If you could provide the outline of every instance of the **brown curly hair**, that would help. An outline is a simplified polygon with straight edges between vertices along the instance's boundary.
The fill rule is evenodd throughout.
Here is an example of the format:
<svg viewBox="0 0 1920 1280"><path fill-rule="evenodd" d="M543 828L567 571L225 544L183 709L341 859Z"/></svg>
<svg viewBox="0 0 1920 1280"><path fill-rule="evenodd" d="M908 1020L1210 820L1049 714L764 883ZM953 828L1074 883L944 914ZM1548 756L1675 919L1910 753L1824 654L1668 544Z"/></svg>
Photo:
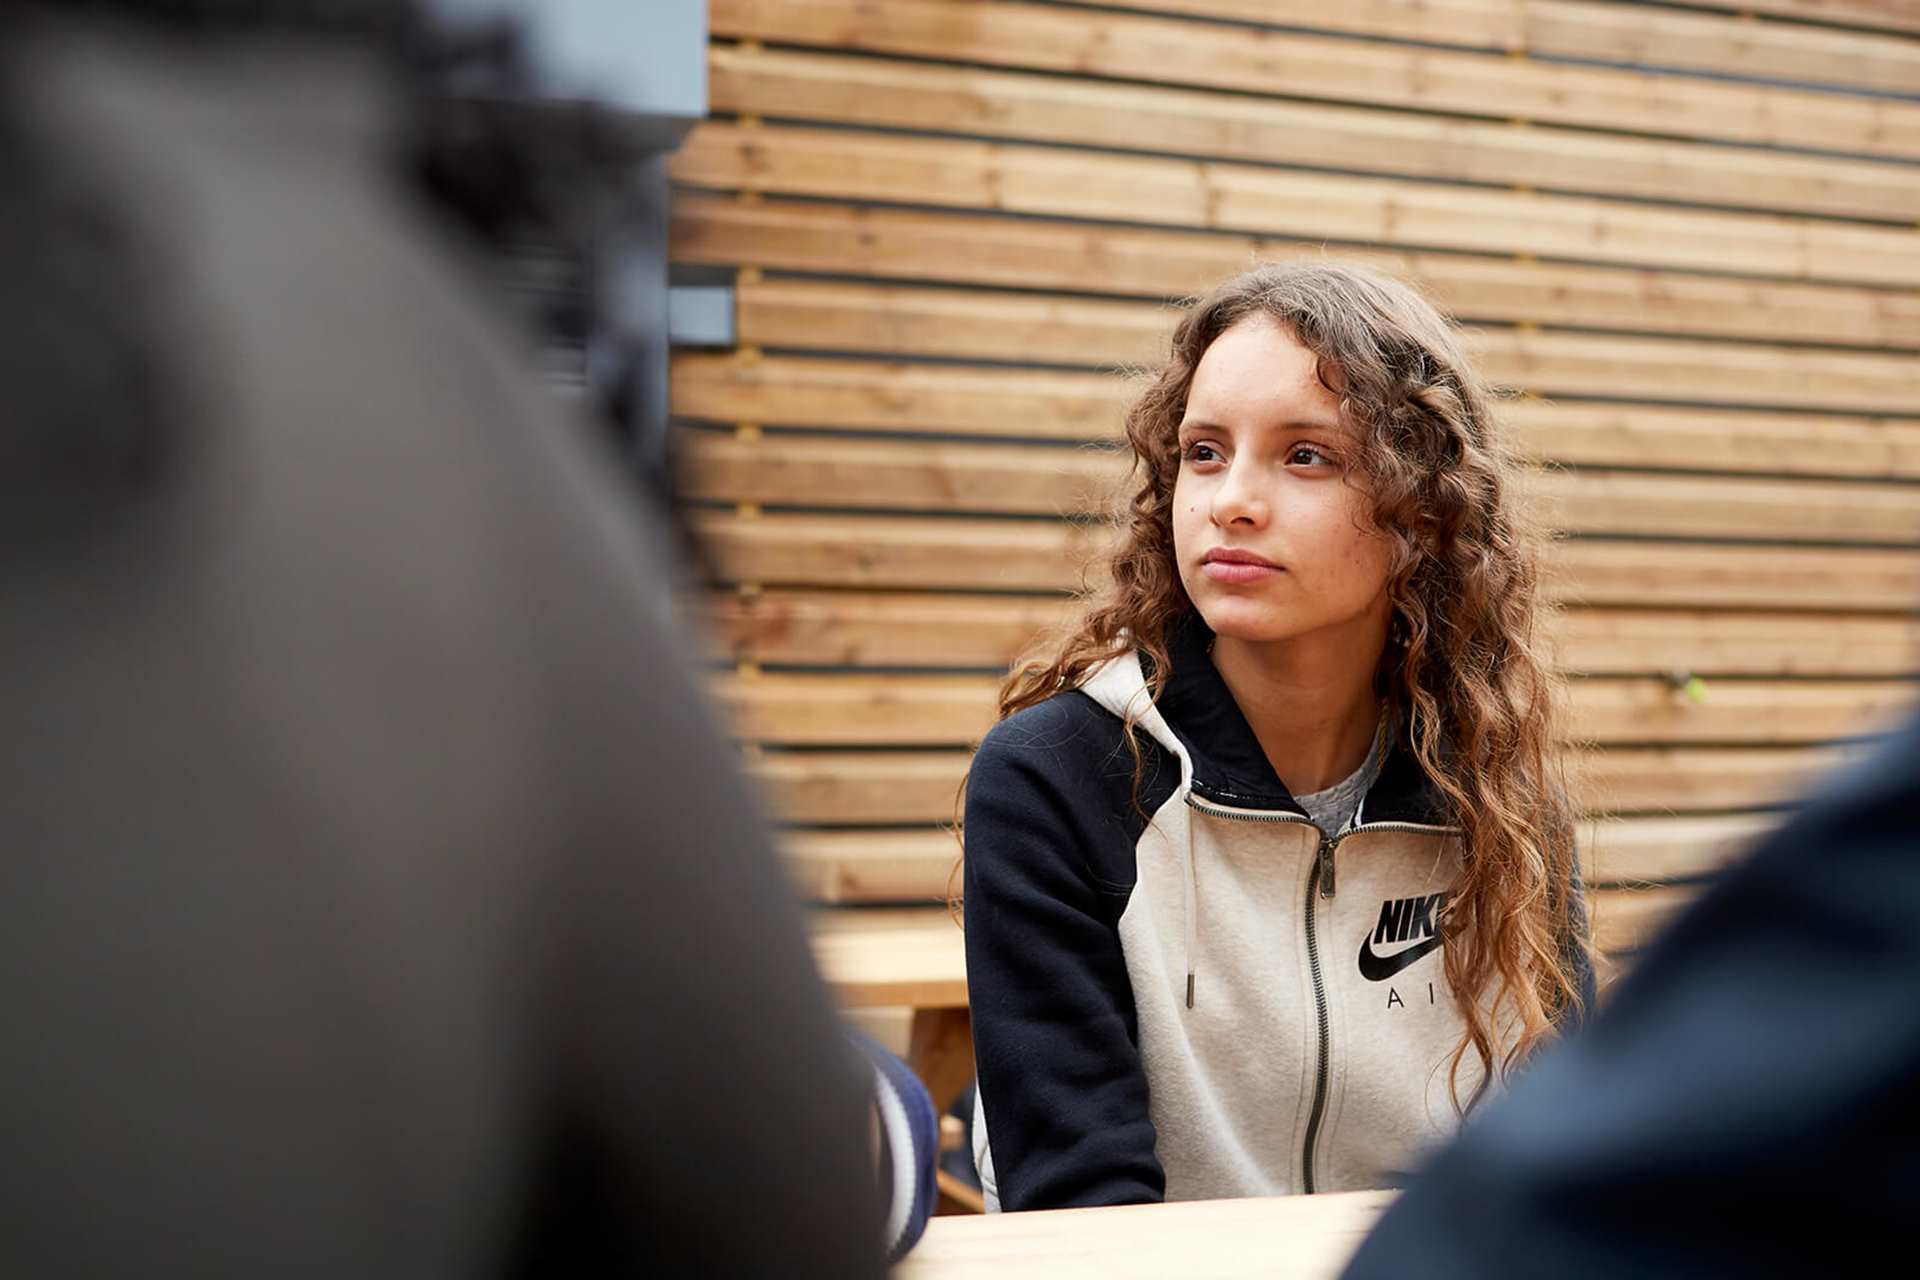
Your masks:
<svg viewBox="0 0 1920 1280"><path fill-rule="evenodd" d="M1576 884L1574 815L1555 745L1554 723L1562 690L1540 647L1544 608L1537 596L1540 535L1524 521L1514 498L1518 463L1495 431L1491 394L1472 371L1453 326L1411 286L1366 268L1325 262L1259 267L1228 280L1189 307L1173 334L1170 356L1129 410L1124 424L1135 462L1104 584L1088 594L1079 619L1010 672L998 701L1002 718L1078 685L1100 664L1132 649L1145 656L1156 701L1170 673L1169 633L1194 608L1181 583L1174 552L1171 508L1180 461L1177 434L1196 367L1213 341L1244 318L1269 317L1311 352L1363 442L1354 478L1372 495L1374 523L1392 539L1392 628L1375 679L1463 835L1464 872L1445 914L1445 968L1467 1028L1449 1063L1456 1106L1460 1065L1470 1049L1493 1079L1501 1022L1520 1031L1497 1065L1502 1076L1550 1037L1557 1022L1581 1003L1579 974L1589 943ZM1131 721L1125 729L1137 763L1141 754Z"/></svg>

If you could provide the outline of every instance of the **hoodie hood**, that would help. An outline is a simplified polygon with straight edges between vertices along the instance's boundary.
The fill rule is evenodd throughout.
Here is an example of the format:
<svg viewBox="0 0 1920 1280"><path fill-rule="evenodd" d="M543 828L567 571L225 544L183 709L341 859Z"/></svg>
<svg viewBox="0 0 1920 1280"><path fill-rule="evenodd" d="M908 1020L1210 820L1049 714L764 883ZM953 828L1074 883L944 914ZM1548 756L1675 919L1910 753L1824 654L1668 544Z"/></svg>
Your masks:
<svg viewBox="0 0 1920 1280"><path fill-rule="evenodd" d="M1183 762L1183 782L1202 800L1239 809L1307 815L1272 768L1258 740L1211 659L1212 631L1195 611L1174 623L1168 641L1171 670L1157 704L1150 700L1147 689L1151 661L1136 652L1123 655L1100 667L1082 686L1083 691L1121 719L1142 711L1136 723ZM1406 733L1396 733L1379 774L1365 796L1354 822L1403 822L1424 825L1449 825L1448 805L1413 752Z"/></svg>

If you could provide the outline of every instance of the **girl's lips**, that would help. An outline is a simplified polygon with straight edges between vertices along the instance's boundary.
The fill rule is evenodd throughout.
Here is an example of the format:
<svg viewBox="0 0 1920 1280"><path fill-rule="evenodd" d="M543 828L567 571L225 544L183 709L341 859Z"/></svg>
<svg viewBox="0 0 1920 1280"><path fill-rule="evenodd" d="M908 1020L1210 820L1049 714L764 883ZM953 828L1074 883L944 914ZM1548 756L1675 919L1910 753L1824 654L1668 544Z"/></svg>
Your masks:
<svg viewBox="0 0 1920 1280"><path fill-rule="evenodd" d="M1202 571L1213 581L1229 584L1242 584L1256 582L1284 572L1281 568L1267 564L1227 560L1208 560L1201 565Z"/></svg>

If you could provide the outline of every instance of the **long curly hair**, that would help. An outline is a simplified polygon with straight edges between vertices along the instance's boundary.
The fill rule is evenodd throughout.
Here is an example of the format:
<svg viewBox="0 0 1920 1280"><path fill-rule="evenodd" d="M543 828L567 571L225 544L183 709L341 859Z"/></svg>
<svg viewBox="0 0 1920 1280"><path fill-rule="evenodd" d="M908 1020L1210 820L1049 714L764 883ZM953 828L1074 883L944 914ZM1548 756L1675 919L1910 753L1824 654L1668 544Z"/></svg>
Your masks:
<svg viewBox="0 0 1920 1280"><path fill-rule="evenodd" d="M1556 1022L1580 1005L1579 958L1590 945L1575 884L1574 814L1554 740L1561 685L1543 653L1538 571L1540 538L1516 503L1517 462L1498 438L1490 393L1472 370L1453 327L1411 286L1366 268L1334 263L1262 266L1231 278L1189 307L1173 334L1170 355L1125 416L1134 465L1103 582L1087 594L1079 618L1010 672L998 699L1001 718L1081 684L1100 664L1131 649L1144 655L1155 701L1171 673L1170 632L1193 608L1177 573L1172 524L1179 427L1196 367L1213 341L1242 320L1261 315L1277 323L1319 359L1320 375L1363 440L1353 479L1373 497L1373 519L1394 547L1388 593L1394 616L1375 680L1462 833L1464 869L1445 915L1445 970L1467 1027L1448 1064L1456 1107L1460 1066L1471 1051L1489 1079L1507 1073L1551 1036ZM1140 747L1131 722L1126 735L1138 765ZM1518 1037L1502 1051L1503 1030L1516 1026Z"/></svg>

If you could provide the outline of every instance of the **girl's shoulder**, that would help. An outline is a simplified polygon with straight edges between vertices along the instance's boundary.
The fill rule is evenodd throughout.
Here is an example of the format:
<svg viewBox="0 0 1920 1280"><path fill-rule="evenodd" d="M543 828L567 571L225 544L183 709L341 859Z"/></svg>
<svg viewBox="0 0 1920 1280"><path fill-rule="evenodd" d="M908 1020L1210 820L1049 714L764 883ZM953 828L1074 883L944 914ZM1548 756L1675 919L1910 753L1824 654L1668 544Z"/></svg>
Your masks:
<svg viewBox="0 0 1920 1280"><path fill-rule="evenodd" d="M975 756L968 782L969 811L996 825L1060 827L1058 844L1079 847L1096 863L1095 874L1108 883L1131 883L1121 866L1131 864L1133 846L1152 815L1176 793L1183 775L1178 760L1144 731L1134 735L1139 752L1137 761L1121 719L1082 691L1066 691L1006 717L987 734Z"/></svg>
<svg viewBox="0 0 1920 1280"><path fill-rule="evenodd" d="M1103 770L1116 753L1133 767L1122 720L1081 690L1072 688L1017 711L996 723L983 738L975 757L975 766L1003 764L1019 767Z"/></svg>
<svg viewBox="0 0 1920 1280"><path fill-rule="evenodd" d="M979 746L979 754L988 758L1046 756L1061 764L1104 765L1116 752L1127 760L1130 773L1134 756L1125 722L1117 709L1145 696L1145 683L1138 660L1128 652L1095 668L1079 684L1008 715L992 727ZM1136 731L1132 736L1145 748L1156 747L1148 733Z"/></svg>

